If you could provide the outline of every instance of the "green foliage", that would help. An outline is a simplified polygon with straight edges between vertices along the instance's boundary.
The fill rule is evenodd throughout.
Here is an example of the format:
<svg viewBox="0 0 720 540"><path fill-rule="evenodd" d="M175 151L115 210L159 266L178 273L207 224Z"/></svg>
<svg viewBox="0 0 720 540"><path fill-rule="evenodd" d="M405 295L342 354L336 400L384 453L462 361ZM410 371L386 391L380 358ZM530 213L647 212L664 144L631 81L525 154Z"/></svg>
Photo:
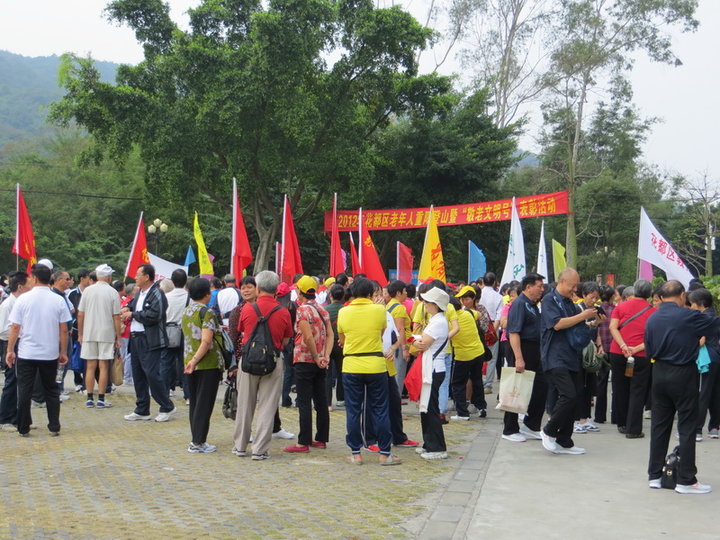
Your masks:
<svg viewBox="0 0 720 540"><path fill-rule="evenodd" d="M142 206L142 166L136 154L130 154L124 170L108 164L95 167L79 167L74 157L89 144L87 138L76 132L65 132L45 141L38 149L12 155L8 164L0 169L0 199L7 210L0 218L3 232L0 236L0 267L6 271L16 266L15 257L11 252L15 231L15 185L20 182L33 225L38 258L47 257L60 267L73 271L106 262L115 268L120 277L124 271L138 216ZM20 259L20 267L24 268L27 262Z"/></svg>
<svg viewBox="0 0 720 540"><path fill-rule="evenodd" d="M429 115L445 107L450 81L436 75L418 77L415 56L426 45L431 33L400 8L376 9L366 0L353 3L327 0L274 0L265 6L254 0L206 0L190 11L190 31L181 31L169 18L167 7L161 1L116 0L107 7L110 18L133 28L145 48L145 61L135 66L120 67L116 86L101 81L92 61L70 56L65 98L52 106L51 119L64 126L73 119L91 133L94 143L84 154L85 161L98 163L107 156L121 163L136 145L146 166L148 194L174 208L187 207L187 201L201 192L214 202L198 210L210 213L228 211L232 176L237 178L242 199L259 241L256 269L266 268L277 232L283 193L288 193L300 222L334 191L373 176L373 164L369 157L372 135L387 125L392 117L410 112Z"/></svg>

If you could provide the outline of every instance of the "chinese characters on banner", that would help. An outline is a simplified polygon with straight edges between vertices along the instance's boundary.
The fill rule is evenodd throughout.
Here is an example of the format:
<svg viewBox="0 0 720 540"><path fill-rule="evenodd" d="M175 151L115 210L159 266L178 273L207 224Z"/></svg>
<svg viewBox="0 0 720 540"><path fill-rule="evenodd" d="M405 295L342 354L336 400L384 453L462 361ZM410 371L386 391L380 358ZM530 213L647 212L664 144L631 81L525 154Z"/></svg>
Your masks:
<svg viewBox="0 0 720 540"><path fill-rule="evenodd" d="M512 199L449 206L434 207L435 222L439 226L460 225L508 220L511 216ZM363 219L367 230L382 230L420 228L426 227L430 208L414 208L410 209L363 210ZM548 216L568 213L568 191L564 191L516 198L517 209L520 218ZM358 211L337 211L338 231L352 231L358 229ZM325 214L324 230L329 233L332 229L332 212L328 210Z"/></svg>
<svg viewBox="0 0 720 540"><path fill-rule="evenodd" d="M668 279L674 279L680 281L687 288L693 276L687 268L681 258L652 223L643 208L641 208L640 230L638 248L638 258L648 262L656 266L665 272Z"/></svg>

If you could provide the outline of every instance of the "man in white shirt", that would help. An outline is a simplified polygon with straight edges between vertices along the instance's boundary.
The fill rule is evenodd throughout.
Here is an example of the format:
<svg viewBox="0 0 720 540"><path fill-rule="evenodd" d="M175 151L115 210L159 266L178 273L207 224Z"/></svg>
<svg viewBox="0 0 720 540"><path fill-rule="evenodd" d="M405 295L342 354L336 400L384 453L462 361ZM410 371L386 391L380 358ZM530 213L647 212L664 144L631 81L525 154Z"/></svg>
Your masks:
<svg viewBox="0 0 720 540"><path fill-rule="evenodd" d="M236 277L232 274L227 274L224 278L225 288L219 291L217 298L217 304L223 326L228 326L230 312L243 300L240 292L236 287Z"/></svg>
<svg viewBox="0 0 720 540"><path fill-rule="evenodd" d="M169 395L173 398L176 386L182 387L184 400L189 400L189 390L184 373L184 359L183 355L184 347L183 337L181 329L183 313L189 302L188 292L184 289L187 283L187 273L181 269L177 269L170 275L174 288L165 294L168 305L166 310L167 330L169 342L168 347L161 352L161 375L169 390ZM172 341L174 331L179 337L179 344L174 347Z"/></svg>
<svg viewBox="0 0 720 540"><path fill-rule="evenodd" d="M500 319L500 315L503 305L503 298L495 289L497 282L496 275L491 272L487 272L482 279L482 285L480 302L486 309L495 326L496 333ZM492 354L492 359L488 362L484 384L486 394L492 393L493 382L495 377L497 357L498 358L499 340L489 348Z"/></svg>
<svg viewBox="0 0 720 540"><path fill-rule="evenodd" d="M26 273L18 271L10 274L8 286L10 294L0 305L0 351L4 361L7 350L7 341L9 337L11 323L9 317L16 300L19 296L27 290L27 283L28 277ZM0 431L17 432L17 382L14 368L5 365L4 371L5 379L0 402Z"/></svg>
<svg viewBox="0 0 720 540"><path fill-rule="evenodd" d="M36 374L39 373L45 391L48 420L48 428L52 436L59 436L60 389L56 382L57 366L63 366L68 362L67 351L68 332L66 323L71 320L64 300L50 290L51 270L44 265L36 264L32 266L29 282L32 289L17 299L10 315L11 328L8 341L7 364L11 367L17 363L16 370L18 393L18 431L21 436L28 437L32 421L30 407L31 396ZM17 354L14 349L19 337L20 341Z"/></svg>
<svg viewBox="0 0 720 540"><path fill-rule="evenodd" d="M94 269L98 280L95 284L87 287L82 295L78 309L78 340L81 344L81 357L86 360L86 371L85 380L87 392L86 408L110 408L112 404L105 401L105 391L107 386L110 363L114 358L116 349L120 349L120 339L122 331L120 319L120 299L116 290L109 284L112 280L113 269L108 264L103 264ZM95 372L99 368L98 388L99 392L97 404L93 401L93 389L95 381Z"/></svg>

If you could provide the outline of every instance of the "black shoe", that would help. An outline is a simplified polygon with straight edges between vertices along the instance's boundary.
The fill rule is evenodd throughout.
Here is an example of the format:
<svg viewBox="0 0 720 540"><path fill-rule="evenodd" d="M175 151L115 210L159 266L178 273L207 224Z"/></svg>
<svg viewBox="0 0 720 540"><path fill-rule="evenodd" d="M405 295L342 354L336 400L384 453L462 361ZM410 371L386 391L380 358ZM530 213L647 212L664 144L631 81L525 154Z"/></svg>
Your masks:
<svg viewBox="0 0 720 540"><path fill-rule="evenodd" d="M487 413L486 409L480 409L479 414L479 418L485 418L487 417Z"/></svg>
<svg viewBox="0 0 720 540"><path fill-rule="evenodd" d="M624 434L626 433L626 427L624 426L617 426L617 429L619 433Z"/></svg>
<svg viewBox="0 0 720 540"><path fill-rule="evenodd" d="M644 438L645 436L646 435L642 432L640 433L626 433L625 436L628 439L635 439Z"/></svg>
<svg viewBox="0 0 720 540"><path fill-rule="evenodd" d="M445 414L439 414L439 418L440 418L442 424L444 425L449 423L449 421L447 419Z"/></svg>

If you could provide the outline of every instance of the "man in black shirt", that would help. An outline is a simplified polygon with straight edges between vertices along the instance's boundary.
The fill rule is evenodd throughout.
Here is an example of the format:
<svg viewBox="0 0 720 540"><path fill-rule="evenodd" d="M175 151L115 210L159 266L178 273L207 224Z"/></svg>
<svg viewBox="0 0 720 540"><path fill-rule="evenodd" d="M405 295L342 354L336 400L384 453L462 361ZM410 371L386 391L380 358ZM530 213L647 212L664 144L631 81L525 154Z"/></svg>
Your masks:
<svg viewBox="0 0 720 540"><path fill-rule="evenodd" d="M512 442L524 442L528 438L541 440L540 430L547 394L547 385L541 365L540 344L540 314L537 304L543 293L543 276L535 273L525 275L521 283L522 292L512 304L509 310L507 328L511 351L508 360L510 367L516 367L516 372L521 373L526 369L536 372L527 413L522 426L518 425L518 417L516 413L505 412L502 438Z"/></svg>
<svg viewBox="0 0 720 540"><path fill-rule="evenodd" d="M685 290L680 282L671 279L660 288L661 303L657 311L647 321L644 337L646 355L655 360L652 382L652 409L650 455L648 470L650 488L661 488L662 469L668 449L674 417L677 410L680 453L676 491L685 494L701 494L711 492L711 486L698 483L696 476L695 451L695 435L698 413L698 371L696 363L700 337L717 340L720 333L720 318L706 316L700 312L685 308Z"/></svg>

